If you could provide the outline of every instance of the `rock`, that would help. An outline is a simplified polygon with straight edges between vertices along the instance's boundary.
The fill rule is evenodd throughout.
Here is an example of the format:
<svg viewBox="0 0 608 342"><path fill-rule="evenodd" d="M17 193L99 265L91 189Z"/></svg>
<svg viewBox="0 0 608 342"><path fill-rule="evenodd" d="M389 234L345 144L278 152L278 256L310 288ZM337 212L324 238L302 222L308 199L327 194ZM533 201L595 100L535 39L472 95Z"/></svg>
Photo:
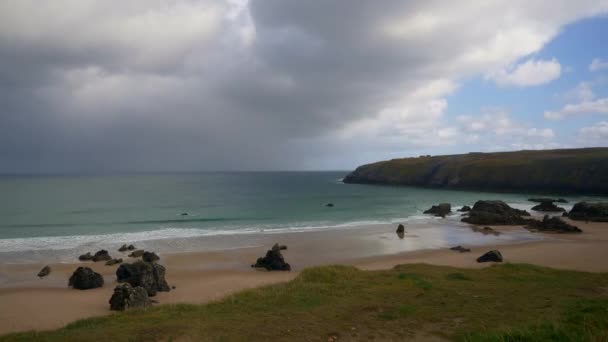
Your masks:
<svg viewBox="0 0 608 342"><path fill-rule="evenodd" d="M424 210L424 214L433 214L436 216L440 217L444 217L448 214L451 213L451 204L447 203L442 203L436 206L433 206L429 209L425 211Z"/></svg>
<svg viewBox="0 0 608 342"><path fill-rule="evenodd" d="M285 245L280 245L280 250L287 250L287 246Z"/></svg>
<svg viewBox="0 0 608 342"><path fill-rule="evenodd" d="M556 200L556 202L561 203L568 203L568 201L562 198L560 198Z"/></svg>
<svg viewBox="0 0 608 342"><path fill-rule="evenodd" d="M110 310L119 311L123 311L130 308L146 307L152 305L145 288L139 286L133 287L128 283L124 283L116 286L112 296L109 301L110 306Z"/></svg>
<svg viewBox="0 0 608 342"><path fill-rule="evenodd" d="M128 246L125 244L124 244L117 250L120 252L124 252L128 250Z"/></svg>
<svg viewBox="0 0 608 342"><path fill-rule="evenodd" d="M91 268L85 267L78 267L69 279L68 286L72 286L74 289L78 289L83 290L95 288L102 287L104 283L103 277L98 273L94 272Z"/></svg>
<svg viewBox="0 0 608 342"><path fill-rule="evenodd" d="M130 264L125 263L119 266L116 272L117 280L119 282L125 282L135 287L140 286L146 290L149 296L155 296L157 292L168 292L170 289L165 279L165 267L157 263L138 261L136 263Z"/></svg>
<svg viewBox="0 0 608 342"><path fill-rule="evenodd" d="M128 255L129 257L133 258L137 258L142 257L145 251L143 250L136 250L134 251Z"/></svg>
<svg viewBox="0 0 608 342"><path fill-rule="evenodd" d="M477 258L477 262L479 263L486 262L502 262L503 258L501 254L498 250L492 250Z"/></svg>
<svg viewBox="0 0 608 342"><path fill-rule="evenodd" d="M539 203L548 202L552 203L557 201L556 199L550 198L529 198L528 201L533 202Z"/></svg>
<svg viewBox="0 0 608 342"><path fill-rule="evenodd" d="M94 262L111 260L112 258L109 254L107 250L101 250L97 252L96 252L92 259Z"/></svg>
<svg viewBox="0 0 608 342"><path fill-rule="evenodd" d="M156 254L153 252L144 252L142 256L142 260L146 262L154 262L160 260L160 257Z"/></svg>
<svg viewBox="0 0 608 342"><path fill-rule="evenodd" d="M468 248L465 248L459 245L459 246L454 247L450 248L451 249L449 250L458 251L461 253L468 252L472 251Z"/></svg>
<svg viewBox="0 0 608 342"><path fill-rule="evenodd" d="M574 205L572 209L569 213L569 218L573 220L591 221L600 222L608 222L608 202L601 203L597 203L579 202Z"/></svg>
<svg viewBox="0 0 608 342"><path fill-rule="evenodd" d="M334 204L332 203L328 203L327 202L326 207L334 207Z"/></svg>
<svg viewBox="0 0 608 342"><path fill-rule="evenodd" d="M491 234L496 236L500 235L500 232L497 231L490 227L486 227L480 228L474 226L474 227L470 228L475 232L478 232L483 234L486 235Z"/></svg>
<svg viewBox="0 0 608 342"><path fill-rule="evenodd" d="M93 259L93 254L92 256L90 252L86 252L88 253L79 256L78 259L81 261L88 261Z"/></svg>
<svg viewBox="0 0 608 342"><path fill-rule="evenodd" d="M545 215L542 221L534 220L528 220L528 225L525 227L530 230L544 232L567 233L580 233L583 231L575 226L569 224L564 221L558 217L550 217L547 215Z"/></svg>
<svg viewBox="0 0 608 342"><path fill-rule="evenodd" d="M117 264L121 264L123 261L123 259L121 258L116 258L118 259L114 259L108 260L105 264L105 265L110 266Z"/></svg>
<svg viewBox="0 0 608 342"><path fill-rule="evenodd" d="M398 234L401 233L405 233L405 228L403 224L399 224L396 230L397 235Z"/></svg>
<svg viewBox="0 0 608 342"><path fill-rule="evenodd" d="M131 243L128 247L127 245L127 250L132 251L130 250L134 250L137 248L133 245Z"/></svg>
<svg viewBox="0 0 608 342"><path fill-rule="evenodd" d="M256 262L252 267L257 268L264 268L269 271L275 270L282 271L290 271L291 269L290 265L284 261L284 259L280 251L280 247L276 244L271 248L273 249L268 250L265 257L258 258Z"/></svg>
<svg viewBox="0 0 608 342"><path fill-rule="evenodd" d="M567 211L563 208L559 207L554 204L554 201L544 201L539 204L533 207L532 210L536 211L549 212L564 212Z"/></svg>
<svg viewBox="0 0 608 342"><path fill-rule="evenodd" d="M186 212L182 213L181 212L180 216L186 216L190 215Z"/></svg>
<svg viewBox="0 0 608 342"><path fill-rule="evenodd" d="M469 212L471 211L471 207L469 206L464 206L456 211L461 212Z"/></svg>
<svg viewBox="0 0 608 342"><path fill-rule="evenodd" d="M522 218L522 216L530 216L530 214L524 210L521 210L512 208L502 201L477 201L467 217L462 218L462 221L467 223L481 225L519 225L526 224L526 219Z"/></svg>
<svg viewBox="0 0 608 342"><path fill-rule="evenodd" d="M176 286L174 285L170 287L172 288L171 289L175 290L176 288Z"/></svg>
<svg viewBox="0 0 608 342"><path fill-rule="evenodd" d="M50 274L51 270L50 266L47 265L42 268L37 275L37 276L41 278L46 276Z"/></svg>

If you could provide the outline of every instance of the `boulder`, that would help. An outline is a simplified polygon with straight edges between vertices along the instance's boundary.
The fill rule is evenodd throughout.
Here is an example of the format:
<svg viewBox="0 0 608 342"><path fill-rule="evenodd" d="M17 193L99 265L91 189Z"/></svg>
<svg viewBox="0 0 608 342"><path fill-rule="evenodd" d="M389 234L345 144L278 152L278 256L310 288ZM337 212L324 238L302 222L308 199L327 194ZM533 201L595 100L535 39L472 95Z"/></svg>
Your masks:
<svg viewBox="0 0 608 342"><path fill-rule="evenodd" d="M103 261L107 261L112 259L107 250L101 250L97 252L96 252L92 259L94 262Z"/></svg>
<svg viewBox="0 0 608 342"><path fill-rule="evenodd" d="M81 261L88 261L93 259L93 254L92 256L90 252L86 252L88 253L79 256L78 259Z"/></svg>
<svg viewBox="0 0 608 342"><path fill-rule="evenodd" d="M450 213L451 213L451 204L447 203L442 203L440 204L432 207L424 212L424 214L432 214L439 217L444 217Z"/></svg>
<svg viewBox="0 0 608 342"><path fill-rule="evenodd" d="M265 257L258 258L255 264L251 265L252 267L257 268L263 268L269 271L277 270L278 271L290 271L291 269L290 265L284 261L284 259L280 251L280 246L276 243L271 249L267 251Z"/></svg>
<svg viewBox="0 0 608 342"><path fill-rule="evenodd" d="M526 224L526 219L522 218L522 216L530 216L530 214L524 210L521 210L512 208L502 201L477 201L467 217L462 218L462 221L467 223L481 225L519 225Z"/></svg>
<svg viewBox="0 0 608 342"><path fill-rule="evenodd" d="M116 264L120 264L124 261L123 260L122 258L118 258L116 259L111 259L106 262L105 265L110 266L112 266Z"/></svg>
<svg viewBox="0 0 608 342"><path fill-rule="evenodd" d="M127 250L131 251L136 249L137 248L133 245L131 244L127 246Z"/></svg>
<svg viewBox="0 0 608 342"><path fill-rule="evenodd" d="M138 261L132 264L123 263L119 266L116 272L118 282L122 283L126 282L135 287L140 286L144 288L147 292L148 296L155 296L157 292L168 292L170 289L165 279L165 267L157 263Z"/></svg>
<svg viewBox="0 0 608 342"><path fill-rule="evenodd" d="M556 200L556 202L561 203L568 203L568 201L562 198L560 198Z"/></svg>
<svg viewBox="0 0 608 342"><path fill-rule="evenodd" d="M78 267L73 273L69 280L68 286L70 286L76 289L84 290L102 287L104 283L103 277L98 273L94 272L91 268L85 267Z"/></svg>
<svg viewBox="0 0 608 342"><path fill-rule="evenodd" d="M328 203L327 202L326 207L334 207L334 204L332 203Z"/></svg>
<svg viewBox="0 0 608 342"><path fill-rule="evenodd" d="M500 232L497 231L490 227L486 227L480 228L473 226L471 229L475 232L481 233L485 235L491 234L496 236L500 235Z"/></svg>
<svg viewBox="0 0 608 342"><path fill-rule="evenodd" d="M401 233L405 233L405 228L403 224L399 224L396 230L397 235L398 234Z"/></svg>
<svg viewBox="0 0 608 342"><path fill-rule="evenodd" d="M47 265L42 268L37 275L37 276L41 278L46 276L50 274L51 270L50 266Z"/></svg>
<svg viewBox="0 0 608 342"><path fill-rule="evenodd" d="M566 233L580 233L583 231L575 226L569 224L564 221L558 217L550 217L547 215L545 215L542 221L534 220L528 220L528 225L525 227L530 230L543 232Z"/></svg>
<svg viewBox="0 0 608 342"><path fill-rule="evenodd" d="M119 311L123 311L130 308L146 307L152 305L145 288L138 286L134 287L127 283L116 285L112 296L109 301L110 306L110 310Z"/></svg>
<svg viewBox="0 0 608 342"><path fill-rule="evenodd" d="M477 262L479 263L486 262L502 262L503 258L501 254L498 250L493 250L488 252L477 258Z"/></svg>
<svg viewBox="0 0 608 342"><path fill-rule="evenodd" d="M459 245L459 246L454 247L450 248L451 249L449 250L458 251L461 253L468 252L472 251L468 248L464 248L464 247Z"/></svg>
<svg viewBox="0 0 608 342"><path fill-rule="evenodd" d="M456 211L461 212L469 212L471 211L471 207L469 206L464 206Z"/></svg>
<svg viewBox="0 0 608 342"><path fill-rule="evenodd" d="M186 216L190 215L186 212L184 212L179 215L181 216Z"/></svg>
<svg viewBox="0 0 608 342"><path fill-rule="evenodd" d="M608 222L608 202L600 203L596 203L580 202L575 204L571 210L568 215L570 219L575 220L587 221L604 222Z"/></svg>
<svg viewBox="0 0 608 342"><path fill-rule="evenodd" d="M535 211L548 212L563 212L567 211L565 209L554 204L554 201L544 201L542 202L541 202L537 205L531 208Z"/></svg>
<svg viewBox="0 0 608 342"><path fill-rule="evenodd" d="M128 257L135 258L137 258L142 257L145 251L143 250L136 250L134 251L128 255Z"/></svg>
<svg viewBox="0 0 608 342"><path fill-rule="evenodd" d="M146 262L154 262L160 260L160 257L156 254L153 252L147 252L147 251L142 254L142 260Z"/></svg>
<svg viewBox="0 0 608 342"><path fill-rule="evenodd" d="M128 246L125 244L124 244L117 250L120 252L124 252L128 250Z"/></svg>

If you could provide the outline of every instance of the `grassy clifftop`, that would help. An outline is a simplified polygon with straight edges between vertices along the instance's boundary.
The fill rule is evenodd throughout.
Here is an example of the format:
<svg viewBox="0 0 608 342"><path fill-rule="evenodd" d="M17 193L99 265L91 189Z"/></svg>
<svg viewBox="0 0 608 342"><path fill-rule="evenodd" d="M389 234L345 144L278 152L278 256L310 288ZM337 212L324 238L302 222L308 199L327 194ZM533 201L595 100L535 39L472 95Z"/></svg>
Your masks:
<svg viewBox="0 0 608 342"><path fill-rule="evenodd" d="M435 187L461 189L546 191L593 193L608 193L608 148L584 148L578 149L505 152L491 153L473 153L458 155L436 156L423 156L415 158L394 159L361 166L344 178L345 183L385 184Z"/></svg>

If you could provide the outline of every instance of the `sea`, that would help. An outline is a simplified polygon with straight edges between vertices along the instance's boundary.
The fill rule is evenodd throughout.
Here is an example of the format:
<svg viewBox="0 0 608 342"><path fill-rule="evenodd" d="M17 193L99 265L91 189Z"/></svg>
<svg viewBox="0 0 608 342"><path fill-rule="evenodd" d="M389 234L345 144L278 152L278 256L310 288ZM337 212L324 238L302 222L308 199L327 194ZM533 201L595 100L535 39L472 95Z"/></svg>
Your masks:
<svg viewBox="0 0 608 342"><path fill-rule="evenodd" d="M456 209L482 199L500 199L517 208L530 209L533 204L526 199L535 196L565 197L557 194L501 193L443 190L410 187L344 184L341 180L349 171L326 172L215 172L199 173L60 176L0 176L0 260L27 261L54 252L53 256L62 257L57 251L68 251L72 258L75 252L124 243L145 244L159 243L165 251L209 249L212 245L191 241L204 241L205 237L237 235L246 240L248 235L314 231L330 229L346 230L377 224L396 223L430 225L441 221L437 218L422 213L433 204L448 202ZM563 206L569 209L574 202L582 200L605 200L605 198L578 196L566 196L570 203ZM456 213L446 219L458 224L460 216Z"/></svg>

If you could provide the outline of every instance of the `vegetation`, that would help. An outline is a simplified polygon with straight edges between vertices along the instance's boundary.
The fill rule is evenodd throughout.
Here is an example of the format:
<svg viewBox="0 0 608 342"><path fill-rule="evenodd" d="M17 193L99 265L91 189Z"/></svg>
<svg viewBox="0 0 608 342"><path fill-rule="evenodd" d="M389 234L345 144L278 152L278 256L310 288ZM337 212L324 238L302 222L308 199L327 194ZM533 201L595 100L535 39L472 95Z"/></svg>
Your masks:
<svg viewBox="0 0 608 342"><path fill-rule="evenodd" d="M344 181L350 183L391 184L398 185L423 186L462 189L489 190L512 190L592 193L608 193L608 148L586 148L584 149L575 149L489 153L473 153L458 155L395 159L361 166L346 177Z"/></svg>
<svg viewBox="0 0 608 342"><path fill-rule="evenodd" d="M0 341L214 341L369 340L402 340L413 337L433 336L462 341L608 341L608 274L563 271L523 264L503 264L479 270L433 266L419 264L398 266L391 270L377 271L361 271L353 267L330 266L307 269L291 282L249 290L206 305L164 305L78 321L58 330L47 332L24 332L0 337Z"/></svg>

